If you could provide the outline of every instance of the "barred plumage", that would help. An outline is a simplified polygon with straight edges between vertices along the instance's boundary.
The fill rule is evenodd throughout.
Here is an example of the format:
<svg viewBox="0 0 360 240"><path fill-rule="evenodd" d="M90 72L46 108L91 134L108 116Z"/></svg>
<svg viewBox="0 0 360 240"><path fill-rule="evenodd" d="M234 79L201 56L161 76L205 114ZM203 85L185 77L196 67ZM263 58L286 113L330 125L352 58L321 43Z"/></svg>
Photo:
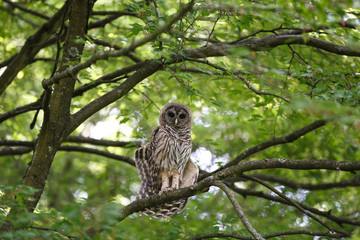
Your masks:
<svg viewBox="0 0 360 240"><path fill-rule="evenodd" d="M198 174L198 167L190 160L191 148L191 123L192 115L190 109L186 106L181 104L171 103L165 106L161 112L159 120L160 126L153 132L150 143L140 148L135 151L135 160L141 180L141 186L138 197L139 199L155 194L160 194L167 191L189 186L196 182ZM143 212L142 215L153 215L152 218L166 218L170 217L176 213L180 213L185 207L188 199L182 199L154 207Z"/></svg>

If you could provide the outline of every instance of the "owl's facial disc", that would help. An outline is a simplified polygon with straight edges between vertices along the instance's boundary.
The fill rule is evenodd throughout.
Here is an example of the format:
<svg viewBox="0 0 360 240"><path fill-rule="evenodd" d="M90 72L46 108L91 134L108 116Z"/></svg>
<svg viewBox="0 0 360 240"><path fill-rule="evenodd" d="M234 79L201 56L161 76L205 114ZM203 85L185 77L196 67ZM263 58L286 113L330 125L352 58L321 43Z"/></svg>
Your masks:
<svg viewBox="0 0 360 240"><path fill-rule="evenodd" d="M166 124L174 128L178 129L187 128L191 128L191 110L185 105L175 103L171 103L163 107L159 120L160 125L164 125Z"/></svg>

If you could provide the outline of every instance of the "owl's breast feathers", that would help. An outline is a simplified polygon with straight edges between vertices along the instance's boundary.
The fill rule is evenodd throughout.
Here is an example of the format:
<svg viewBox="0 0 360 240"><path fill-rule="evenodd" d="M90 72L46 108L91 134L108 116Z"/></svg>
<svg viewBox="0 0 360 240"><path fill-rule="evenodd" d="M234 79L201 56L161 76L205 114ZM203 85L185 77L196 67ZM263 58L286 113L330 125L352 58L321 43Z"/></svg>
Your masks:
<svg viewBox="0 0 360 240"><path fill-rule="evenodd" d="M151 142L153 144L152 148L154 151L151 157L151 161L158 166L163 170L177 170L181 175L184 169L187 162L190 157L191 151L191 129L187 128L183 129L174 129L167 125L164 126L160 126L155 133Z"/></svg>

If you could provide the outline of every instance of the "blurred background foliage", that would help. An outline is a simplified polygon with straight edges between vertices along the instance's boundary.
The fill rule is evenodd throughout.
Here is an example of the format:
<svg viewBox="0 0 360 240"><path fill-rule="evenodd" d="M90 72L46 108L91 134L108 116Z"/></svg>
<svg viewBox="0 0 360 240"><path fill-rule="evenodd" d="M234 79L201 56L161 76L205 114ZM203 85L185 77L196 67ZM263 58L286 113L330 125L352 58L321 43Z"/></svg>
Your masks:
<svg viewBox="0 0 360 240"><path fill-rule="evenodd" d="M157 125L159 110L170 101L186 104L193 110L193 159L203 171L213 171L245 150L274 137L288 134L319 119L332 119L327 125L304 136L295 142L270 148L251 156L250 160L267 158L320 159L355 161L360 157L359 119L360 73L359 57L337 55L323 50L302 45L284 45L268 51L255 52L242 48L233 49L228 57L207 57L206 61L218 65L219 69L191 60L168 66L143 81L121 100L103 109L85 122L72 134L99 139L146 142ZM136 169L129 164L89 153L59 151L56 156L41 200L36 211L16 221L19 226L29 224L38 227L0 234L1 239L67 239L66 235L87 238L85 231L91 227L105 229L96 239L184 239L199 235L222 232L249 236L225 195L216 188L190 199L188 206L183 213L168 220L153 220L134 214L118 224L116 220L118 210L134 200L140 184ZM155 41L138 48L133 54L141 60L167 58L175 53L221 41L231 42L255 33L257 38L292 30L309 29L304 38L313 37L337 44L359 48L359 1L281 1L254 1L225 0L221 1L196 1L197 8ZM139 1L97 0L90 22L94 22L107 16L94 13L104 11L133 11L137 16L123 16L100 28L90 29L82 58L86 59L96 52L109 51L109 47L95 44L97 39L122 47L149 34L179 9L179 1L156 0L161 15L157 16L154 5ZM292 207L254 196L236 196L255 229L263 234L291 230L324 231L324 228ZM41 50L36 56L37 61L23 69L1 97L0 112L4 113L38 99L42 92L41 80L50 76L57 50L55 44ZM332 188L327 190L314 190L294 189L279 183L271 183L286 195L315 208L359 221L359 187ZM21 11L2 1L0 5L0 62L19 52L26 40L44 23L43 19ZM19 185L33 153L12 156L0 156L0 223L4 222L6 213L13 205L24 206L21 197L15 200L11 197L17 192L25 198L35 190ZM300 183L330 183L353 178L354 174L337 171L298 171L282 169L265 169L252 172L281 177ZM38 134L43 120L40 113L34 129L29 128L35 112L27 112L0 124L0 140L12 140L33 141ZM98 62L79 73L77 87L94 81L104 75L134 64L127 56ZM104 84L72 99L72 113L88 103L119 85L120 81ZM49 16L53 15L64 3L53 0L39 1L19 0L15 3ZM134 148L88 146L127 157L133 157ZM245 181L236 183L239 188L274 194L257 184ZM344 224L344 231L355 230L353 240L360 236L359 230L352 225ZM258 91L270 93L270 95L257 95L248 88L247 83ZM343 28L344 21L350 22L355 28ZM183 68L196 69L203 73L185 72ZM314 239L303 235L290 239ZM191 39L209 39L205 42ZM44 231L42 227L57 231Z"/></svg>

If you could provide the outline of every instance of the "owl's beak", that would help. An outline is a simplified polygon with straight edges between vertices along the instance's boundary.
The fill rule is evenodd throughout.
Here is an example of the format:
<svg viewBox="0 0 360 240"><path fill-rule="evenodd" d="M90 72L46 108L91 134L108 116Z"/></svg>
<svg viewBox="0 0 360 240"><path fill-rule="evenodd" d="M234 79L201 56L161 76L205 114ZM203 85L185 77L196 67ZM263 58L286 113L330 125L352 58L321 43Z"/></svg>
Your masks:
<svg viewBox="0 0 360 240"><path fill-rule="evenodd" d="M175 118L175 126L177 126L178 120L179 119Z"/></svg>

